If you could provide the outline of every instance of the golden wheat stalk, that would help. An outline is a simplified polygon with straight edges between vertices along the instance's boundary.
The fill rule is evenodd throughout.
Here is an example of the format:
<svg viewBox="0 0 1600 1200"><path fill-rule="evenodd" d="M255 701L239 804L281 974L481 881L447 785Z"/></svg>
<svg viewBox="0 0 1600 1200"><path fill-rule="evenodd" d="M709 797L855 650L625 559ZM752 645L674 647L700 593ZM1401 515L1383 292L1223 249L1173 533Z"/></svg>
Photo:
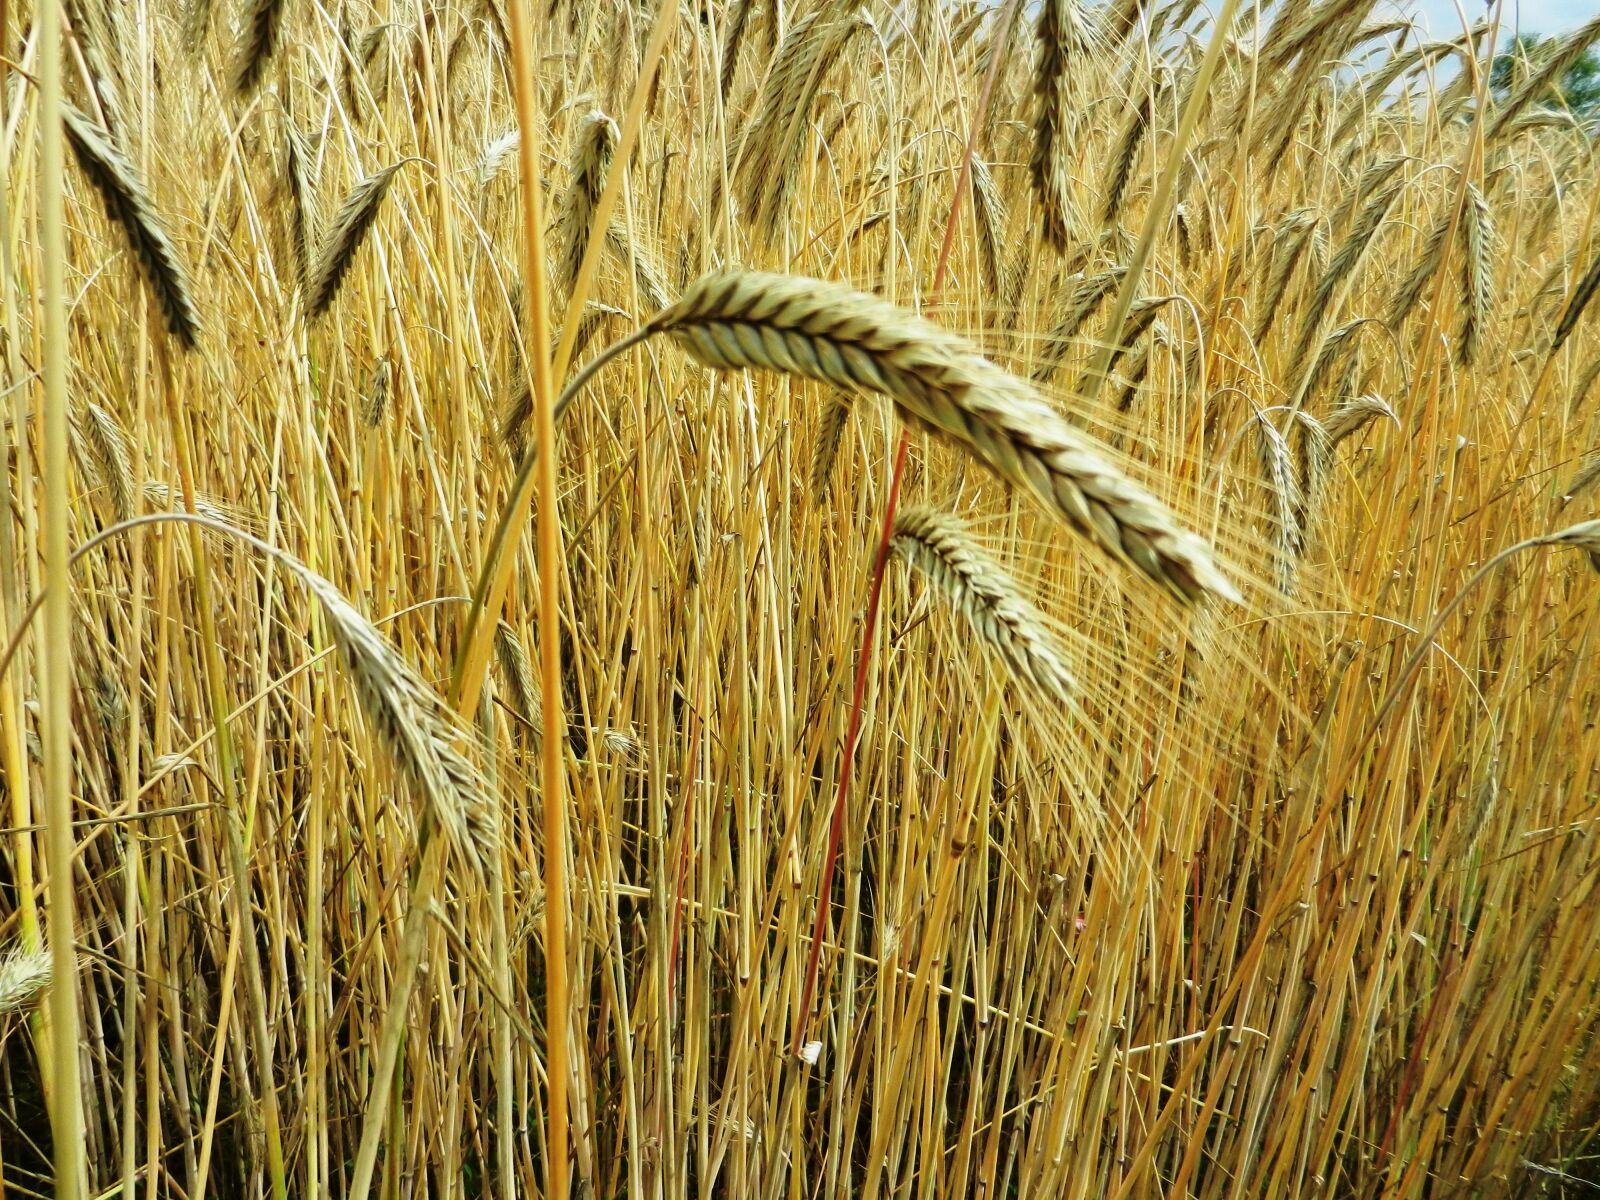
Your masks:
<svg viewBox="0 0 1600 1200"><path fill-rule="evenodd" d="M1037 496L1052 513L1107 552L1135 567L1181 600L1195 601L1209 594L1237 600L1238 592L1217 567L1205 542L1183 528L1168 509L1105 458L1098 444L1063 418L1032 387L986 359L965 340L879 298L840 284L802 277L749 271L707 275L644 327L643 333L670 332L700 363L717 368L766 368L887 395L911 418L965 446L1005 480Z"/></svg>

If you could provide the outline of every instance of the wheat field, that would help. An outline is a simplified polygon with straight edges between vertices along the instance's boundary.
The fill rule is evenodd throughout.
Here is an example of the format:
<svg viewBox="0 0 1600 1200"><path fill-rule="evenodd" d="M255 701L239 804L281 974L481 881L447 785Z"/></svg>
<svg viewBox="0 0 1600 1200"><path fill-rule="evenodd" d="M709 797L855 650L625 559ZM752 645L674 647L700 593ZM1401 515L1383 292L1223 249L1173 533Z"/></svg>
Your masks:
<svg viewBox="0 0 1600 1200"><path fill-rule="evenodd" d="M1600 280L1595 140L1551 87L1600 35L1600 19L1540 46L1501 87L1489 67L1510 34L1497 4L1438 39L1374 0L911 0L694 0L14 0L0 4L0 371L0 1197L204 1197L1576 1197L1600 1193L1600 626L1600 329L1586 308Z"/></svg>

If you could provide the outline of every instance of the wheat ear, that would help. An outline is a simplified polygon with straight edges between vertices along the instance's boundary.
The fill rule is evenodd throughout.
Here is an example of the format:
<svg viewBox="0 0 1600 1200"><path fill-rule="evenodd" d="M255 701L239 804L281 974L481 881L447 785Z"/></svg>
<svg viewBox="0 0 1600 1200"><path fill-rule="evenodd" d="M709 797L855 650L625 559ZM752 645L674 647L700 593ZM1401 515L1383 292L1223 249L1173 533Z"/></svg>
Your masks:
<svg viewBox="0 0 1600 1200"><path fill-rule="evenodd" d="M108 215L122 230L163 315L167 329L186 350L198 346L201 325L188 273L131 163L86 115L67 104L62 111L64 131L84 174L101 195Z"/></svg>
<svg viewBox="0 0 1600 1200"><path fill-rule="evenodd" d="M49 985L51 977L51 957L48 950L28 952L17 947L0 960L0 1018L11 1012L19 1011L34 1001Z"/></svg>
<svg viewBox="0 0 1600 1200"><path fill-rule="evenodd" d="M1066 704L1078 689L1061 651L1040 612L1026 599L1010 576L984 552L958 519L925 506L909 506L896 513L891 544L892 552L928 578L954 610L965 616L974 631L1010 672L1054 700Z"/></svg>
<svg viewBox="0 0 1600 1200"><path fill-rule="evenodd" d="M319 236L311 150L294 122L285 117L285 179L290 200L289 236L295 286L304 294L308 285L311 249Z"/></svg>
<svg viewBox="0 0 1600 1200"><path fill-rule="evenodd" d="M1377 394L1366 394L1346 401L1333 410L1322 423L1331 450L1375 419L1382 417L1391 420L1400 428L1399 419L1391 406Z"/></svg>
<svg viewBox="0 0 1600 1200"><path fill-rule="evenodd" d="M526 652L514 629L503 620L498 623L495 641L496 655L511 708L537 741L542 735L542 703L538 681Z"/></svg>
<svg viewBox="0 0 1600 1200"><path fill-rule="evenodd" d="M887 395L912 419L961 443L1007 481L1034 494L1053 513L1104 550L1134 566L1184 602L1210 594L1237 599L1238 592L1217 567L1205 542L1183 528L1170 511L1105 458L1098 443L1072 426L1034 388L989 361L963 339L877 297L829 281L756 272L731 272L705 276L644 327L641 334L670 333L700 362L718 368L765 368Z"/></svg>
<svg viewBox="0 0 1600 1200"><path fill-rule="evenodd" d="M580 123L572 156L570 182L561 202L555 237L556 268L555 275L557 286L564 292L571 288L589 239L594 217L619 138L617 123L598 108L587 114Z"/></svg>
<svg viewBox="0 0 1600 1200"><path fill-rule="evenodd" d="M392 363L386 354L375 363L364 387L360 414L362 425L371 430L380 425L387 408L392 386Z"/></svg>
<svg viewBox="0 0 1600 1200"><path fill-rule="evenodd" d="M1273 501L1273 558L1278 589L1285 597L1293 594L1303 536L1300 516L1303 506L1301 491L1287 442L1280 431L1263 415L1256 418L1258 450L1265 483Z"/></svg>
<svg viewBox="0 0 1600 1200"><path fill-rule="evenodd" d="M101 483L106 487L111 499L111 509L117 521L129 520L134 515L135 495L129 443L127 436L111 414L99 405L91 402L84 407L87 440Z"/></svg>
<svg viewBox="0 0 1600 1200"><path fill-rule="evenodd" d="M240 97L247 97L258 87L278 43L287 0L250 0L244 15L244 26L239 40L233 78L234 90Z"/></svg>
<svg viewBox="0 0 1600 1200"><path fill-rule="evenodd" d="M1469 184L1464 215L1466 232L1461 279L1463 312L1457 352L1458 364L1469 367L1475 358L1479 342L1491 319L1494 304L1493 251L1495 237L1490 210L1482 192L1476 184Z"/></svg>
<svg viewBox="0 0 1600 1200"><path fill-rule="evenodd" d="M493 799L477 766L457 747L464 739L449 708L328 580L295 563L328 619L329 629L348 669L351 685L375 733L403 775L417 787L437 825L475 871L480 871L497 846L498 826Z"/></svg>
<svg viewBox="0 0 1600 1200"><path fill-rule="evenodd" d="M1043 231L1046 242L1064 253L1070 245L1072 220L1069 159L1073 120L1071 88L1072 72L1088 57L1091 47L1090 27L1076 0L1044 0L1040 7L1037 28L1038 58L1033 87L1039 104L1030 165L1034 186L1043 214Z"/></svg>
<svg viewBox="0 0 1600 1200"><path fill-rule="evenodd" d="M836 394L825 400L821 422L813 450L808 477L810 492L814 497L821 498L827 494L833 470L853 410L853 396L847 392Z"/></svg>
<svg viewBox="0 0 1600 1200"><path fill-rule="evenodd" d="M406 160L402 160L365 177L349 192L325 239L308 287L308 312L313 317L321 315L330 307L351 264L366 235L375 221L379 207L395 175Z"/></svg>
<svg viewBox="0 0 1600 1200"><path fill-rule="evenodd" d="M1580 281L1559 320L1552 340L1551 351L1555 351L1568 339L1600 285L1600 252L1594 260Z"/></svg>

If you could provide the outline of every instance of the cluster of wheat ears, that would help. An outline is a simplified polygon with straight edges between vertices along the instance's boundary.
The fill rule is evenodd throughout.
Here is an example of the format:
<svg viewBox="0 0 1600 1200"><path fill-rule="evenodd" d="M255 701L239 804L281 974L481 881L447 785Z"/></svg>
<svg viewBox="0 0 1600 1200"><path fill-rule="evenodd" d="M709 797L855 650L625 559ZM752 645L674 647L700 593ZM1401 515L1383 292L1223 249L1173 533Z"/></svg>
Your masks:
<svg viewBox="0 0 1600 1200"><path fill-rule="evenodd" d="M1600 1188L1600 646L1600 422L1596 147L1552 87L1600 35L1600 20L1543 43L1506 89L1490 85L1501 11L1435 41L1375 0L792 0L0 0L0 1196L109 1196L1400 1197L1590 1194Z"/></svg>

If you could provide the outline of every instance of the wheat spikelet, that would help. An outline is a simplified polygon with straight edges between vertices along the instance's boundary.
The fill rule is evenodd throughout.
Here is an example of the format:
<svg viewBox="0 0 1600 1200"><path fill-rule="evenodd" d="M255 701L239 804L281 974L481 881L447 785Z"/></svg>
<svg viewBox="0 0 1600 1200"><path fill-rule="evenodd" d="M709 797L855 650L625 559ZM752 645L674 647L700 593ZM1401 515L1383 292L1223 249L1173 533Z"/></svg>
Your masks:
<svg viewBox="0 0 1600 1200"><path fill-rule="evenodd" d="M1597 377L1600 377L1600 356L1589 363L1580 376L1568 402L1569 412L1575 412L1578 406L1587 396Z"/></svg>
<svg viewBox="0 0 1600 1200"><path fill-rule="evenodd" d="M120 227L138 261L169 332L186 349L193 350L198 344L201 325L187 271L169 236L158 219L144 187L131 164L98 127L73 106L63 106L63 129L83 172L102 197L108 216Z"/></svg>
<svg viewBox="0 0 1600 1200"><path fill-rule="evenodd" d="M359 702L378 739L403 775L417 788L439 828L477 873L494 853L498 842L498 824L493 798L478 768L457 746L465 739L448 708L354 606L327 580L296 561L295 565L321 606Z"/></svg>
<svg viewBox="0 0 1600 1200"><path fill-rule="evenodd" d="M821 421L808 472L809 490L814 497L821 498L828 493L832 473L852 413L853 399L850 393L837 393L824 403Z"/></svg>
<svg viewBox="0 0 1600 1200"><path fill-rule="evenodd" d="M1270 331L1281 309L1283 300L1296 268L1302 260L1302 255L1315 223L1315 213L1309 209L1302 209L1292 214L1279 224L1274 233L1272 268L1269 273L1261 310L1252 339L1259 344Z"/></svg>
<svg viewBox="0 0 1600 1200"><path fill-rule="evenodd" d="M1356 433L1373 420L1382 417L1392 420L1398 429L1401 423L1390 405L1377 394L1367 394L1353 398L1339 405L1322 423L1329 444L1330 452L1346 439Z"/></svg>
<svg viewBox="0 0 1600 1200"><path fill-rule="evenodd" d="M1192 230L1192 220L1187 202L1179 202L1174 209L1174 225L1180 262L1186 269L1191 265L1194 257L1194 236Z"/></svg>
<svg viewBox="0 0 1600 1200"><path fill-rule="evenodd" d="M891 544L892 552L928 578L954 610L965 616L974 631L1011 673L1057 702L1067 703L1078 689L1062 653L1038 609L1028 602L1010 576L982 551L959 520L930 508L910 505L896 513Z"/></svg>
<svg viewBox="0 0 1600 1200"><path fill-rule="evenodd" d="M1073 129L1071 74L1093 48L1089 23L1076 0L1043 0L1037 23L1038 56L1033 89L1039 105L1029 169L1043 214L1043 231L1046 242L1064 253L1071 243L1072 215L1070 193L1069 143Z"/></svg>
<svg viewBox="0 0 1600 1200"><path fill-rule="evenodd" d="M1443 255L1451 224L1451 212L1445 211L1436 220L1430 231L1422 253L1391 301L1388 317L1389 326L1397 330L1419 303L1429 281L1434 278Z"/></svg>
<svg viewBox="0 0 1600 1200"><path fill-rule="evenodd" d="M974 154L971 159L974 210L977 220L981 261L988 285L999 296L1002 307L1009 308L1013 297L1013 283L1007 267L1005 241L1008 219L1005 202L989 167L981 158Z"/></svg>
<svg viewBox="0 0 1600 1200"><path fill-rule="evenodd" d="M0 1017L27 1007L49 986L51 978L51 955L45 950L29 952L19 948L14 949L0 959Z"/></svg>
<svg viewBox="0 0 1600 1200"><path fill-rule="evenodd" d="M637 291L645 312L656 312L667 307L671 302L659 267L641 243L629 237L621 224L613 220L607 231L607 246L617 260L632 273Z"/></svg>
<svg viewBox="0 0 1600 1200"><path fill-rule="evenodd" d="M227 524L248 528L252 523L238 510L208 495L196 491L193 510L196 514ZM162 480L146 480L140 490L151 511L184 511L183 496Z"/></svg>
<svg viewBox="0 0 1600 1200"><path fill-rule="evenodd" d="M738 141L738 180L748 217L757 230L769 240L788 204L799 164L810 140L807 124L826 75L840 59L856 33L867 26L866 14L858 10L836 17L825 7L794 23L783 40L765 88L761 108Z"/></svg>
<svg viewBox="0 0 1600 1200"><path fill-rule="evenodd" d="M387 407L392 385L392 363L386 354L377 360L363 388L363 399L361 409L361 421L366 428L373 429L381 424Z"/></svg>
<svg viewBox="0 0 1600 1200"><path fill-rule="evenodd" d="M737 69L740 50L754 5L753 0L735 0L728 22L725 45L723 50L720 81L721 93L725 102L728 98Z"/></svg>
<svg viewBox="0 0 1600 1200"><path fill-rule="evenodd" d="M1060 367L1078 330L1092 317L1120 284L1126 273L1126 266L1121 266L1081 279L1074 290L1067 316L1047 336L1044 351L1032 377L1037 382L1047 382Z"/></svg>
<svg viewBox="0 0 1600 1200"><path fill-rule="evenodd" d="M538 681L525 650L514 629L503 620L498 623L495 641L496 656L503 676L502 683L506 690L511 707L535 739L542 735L542 703Z"/></svg>
<svg viewBox="0 0 1600 1200"><path fill-rule="evenodd" d="M1147 89L1141 96L1124 129L1113 161L1114 165L1107 188L1102 217L1103 223L1110 225L1116 222L1132 177L1135 163L1153 115L1155 99L1155 91Z"/></svg>
<svg viewBox="0 0 1600 1200"><path fill-rule="evenodd" d="M267 65L277 47L287 0L250 0L245 10L243 26L236 51L233 84L236 94L246 98L259 86Z"/></svg>
<svg viewBox="0 0 1600 1200"><path fill-rule="evenodd" d="M479 189L487 188L507 166L515 161L520 145L520 130L513 128L501 134L485 145L474 170Z"/></svg>
<svg viewBox="0 0 1600 1200"><path fill-rule="evenodd" d="M554 240L556 286L563 292L571 288L587 245L594 217L619 138L616 122L596 108L581 119L572 156L570 183L562 198Z"/></svg>
<svg viewBox="0 0 1600 1200"><path fill-rule="evenodd" d="M1291 432L1293 436L1291 446L1294 458L1299 499L1298 523L1301 535L1302 549L1310 543L1321 513L1333 460L1333 444L1322 423L1307 411L1297 410L1292 415Z"/></svg>
<svg viewBox="0 0 1600 1200"><path fill-rule="evenodd" d="M1161 309L1179 297L1166 295L1140 298L1131 305L1121 331L1118 342L1105 362L1105 370L1108 375L1113 371L1122 357L1144 334L1155 322ZM1081 393L1086 390L1090 371L1086 369L1079 381L1077 390Z"/></svg>
<svg viewBox="0 0 1600 1200"><path fill-rule="evenodd" d="M1592 569L1600 575L1600 520L1591 520L1564 529L1543 539L1548 544L1575 546L1584 552Z"/></svg>
<svg viewBox="0 0 1600 1200"><path fill-rule="evenodd" d="M1459 365L1469 366L1473 363L1480 339L1492 316L1494 300L1493 259L1494 233L1490 211L1485 197L1476 184L1468 184L1464 216L1466 232L1461 278L1462 296L1462 317L1457 354Z"/></svg>
<svg viewBox="0 0 1600 1200"><path fill-rule="evenodd" d="M911 418L962 443L1007 481L1036 495L1048 509L1104 550L1136 567L1181 600L1194 601L1208 594L1234 599L1239 594L1216 566L1205 543L1181 527L1168 509L1103 457L1097 444L1066 421L1032 387L990 362L960 338L877 297L838 284L797 276L731 272L704 277L646 326L648 332L670 332L702 364L720 368L766 368L888 395Z"/></svg>
<svg viewBox="0 0 1600 1200"><path fill-rule="evenodd" d="M1321 277L1310 301L1294 358L1304 360L1308 355L1336 291L1345 278L1353 272L1364 256L1384 218L1402 188L1404 181L1400 180L1390 184L1366 205L1348 237L1335 254L1327 270Z"/></svg>
<svg viewBox="0 0 1600 1200"><path fill-rule="evenodd" d="M351 264L366 235L375 221L379 207L395 175L404 164L402 160L365 177L348 194L324 240L308 289L308 314L314 317L321 315L330 307Z"/></svg>
<svg viewBox="0 0 1600 1200"><path fill-rule="evenodd" d="M310 148L292 120L285 114L285 181L290 203L288 228L295 286L304 294L309 277L311 248L319 237L315 187L312 175L313 159Z"/></svg>
<svg viewBox="0 0 1600 1200"><path fill-rule="evenodd" d="M1281 432L1263 415L1255 419L1258 452L1267 489L1273 502L1274 566L1278 590L1285 596L1293 595L1303 535L1300 519L1303 502L1289 447Z"/></svg>
<svg viewBox="0 0 1600 1200"><path fill-rule="evenodd" d="M1326 335L1308 372L1301 390L1304 395L1313 395L1320 383L1340 365L1346 353L1353 348L1353 336L1367 324L1371 322L1373 318L1357 317L1335 328Z"/></svg>
<svg viewBox="0 0 1600 1200"><path fill-rule="evenodd" d="M1579 282L1559 320L1553 336L1551 348L1552 352L1559 348L1568 339L1600 285L1600 252Z"/></svg>
<svg viewBox="0 0 1600 1200"><path fill-rule="evenodd" d="M1150 0L1116 0L1116 3L1107 7L1102 16L1102 25L1109 39L1114 43L1123 41L1130 37L1137 28Z"/></svg>
<svg viewBox="0 0 1600 1200"><path fill-rule="evenodd" d="M85 406L86 437L100 482L106 487L111 499L111 509L117 521L127 520L134 515L136 491L134 487L130 448L127 436L111 414L99 405L91 402Z"/></svg>

